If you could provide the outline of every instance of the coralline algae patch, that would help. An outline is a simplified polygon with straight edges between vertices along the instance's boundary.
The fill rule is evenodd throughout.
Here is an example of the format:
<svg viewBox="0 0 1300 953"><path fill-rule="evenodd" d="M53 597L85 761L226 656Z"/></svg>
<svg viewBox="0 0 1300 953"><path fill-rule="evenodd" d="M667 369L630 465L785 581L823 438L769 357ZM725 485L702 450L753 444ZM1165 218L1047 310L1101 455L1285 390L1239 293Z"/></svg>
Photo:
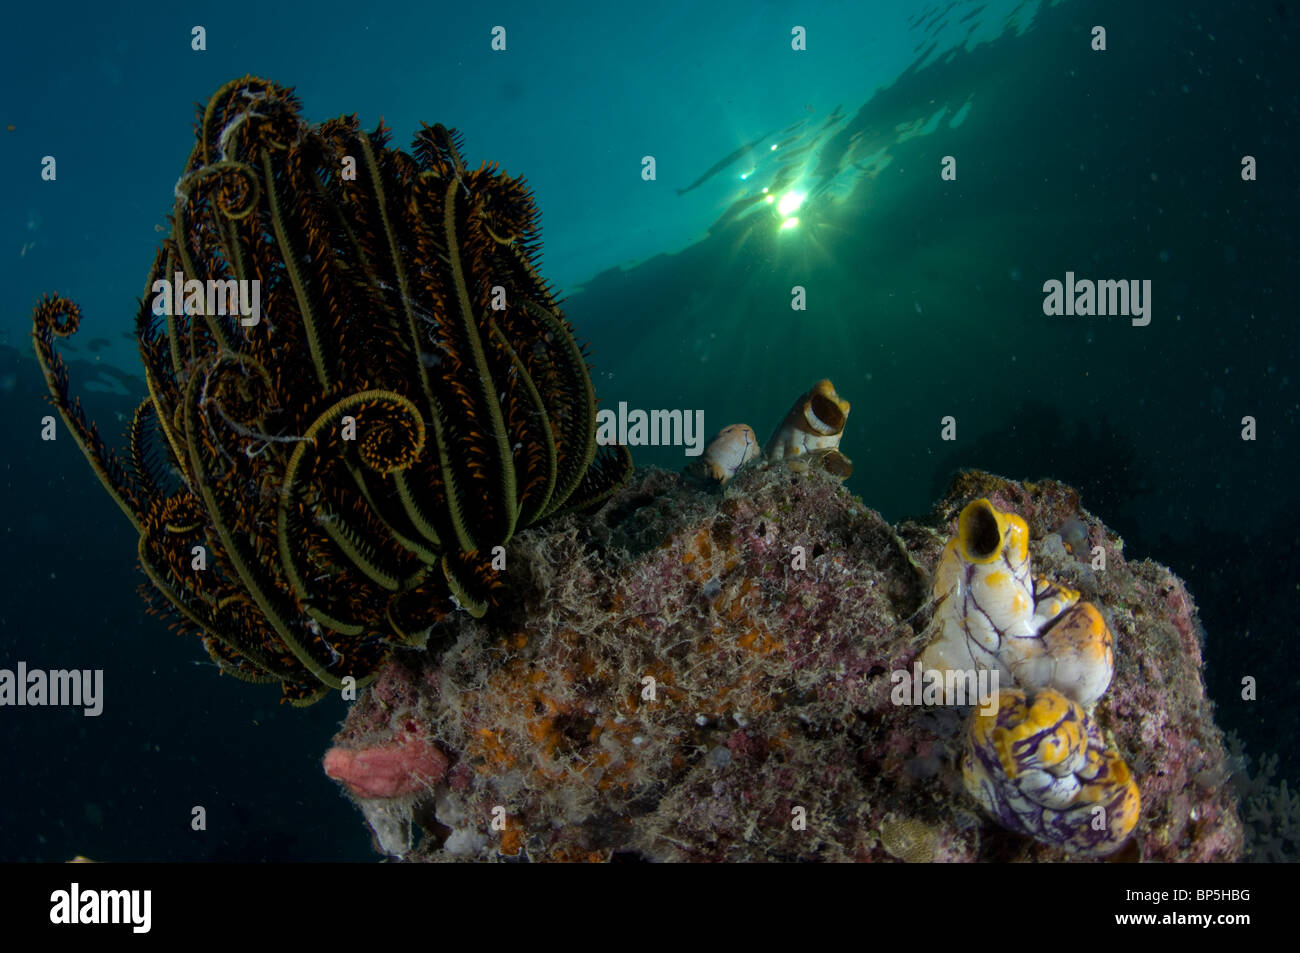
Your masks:
<svg viewBox="0 0 1300 953"><path fill-rule="evenodd" d="M776 466L739 473L724 492L700 490L672 474L649 470L590 519L521 534L508 553L512 613L460 621L444 642L392 662L354 705L327 763L351 765L375 751L386 770L405 757L423 773L421 785L392 784L392 796L341 777L366 814L382 851L409 859L611 860L912 860L1065 859L1064 852L1000 829L963 790L960 764L966 709L893 705L890 673L909 669L926 639L930 578L957 509L975 495L1022 514L1030 525L1034 564L1078 589L1112 616L1117 662L1115 682L1095 714L1138 776L1144 808L1135 840L1146 859L1234 860L1240 852L1241 830L1229 795L1193 784L1223 768L1223 746L1201 686L1194 609L1176 579L1154 563L1126 564L1114 537L1099 536L1110 548L1107 570L1094 573L1051 534L1069 518L1105 534L1061 484L1020 485L980 475L960 479L930 525L904 524L896 531L822 472L796 474ZM1161 679L1143 673L1147 651L1158 652Z"/></svg>

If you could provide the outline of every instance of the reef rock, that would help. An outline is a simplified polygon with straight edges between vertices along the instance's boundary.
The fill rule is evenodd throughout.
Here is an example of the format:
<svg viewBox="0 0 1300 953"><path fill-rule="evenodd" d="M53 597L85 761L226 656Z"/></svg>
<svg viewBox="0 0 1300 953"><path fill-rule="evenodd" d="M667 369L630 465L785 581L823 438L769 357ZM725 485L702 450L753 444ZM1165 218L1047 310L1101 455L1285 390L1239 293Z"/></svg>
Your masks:
<svg viewBox="0 0 1300 953"><path fill-rule="evenodd" d="M743 470L721 491L661 471L642 471L595 514L520 533L509 547L503 611L483 619L457 618L424 650L399 653L355 702L335 743L340 751L390 751L417 740L438 753L437 771L424 770L417 786L386 774L380 787L347 778L386 852L414 860L962 860L1068 860L1065 850L1001 828L964 789L961 759L970 707L898 703L898 689L933 634L932 578L962 507L978 497L1025 519L1033 565L1098 607L1114 637L1114 679L1091 714L1100 736L1125 759L1140 790L1141 812L1133 836L1113 860L1234 861L1242 854L1242 828L1230 790L1212 781L1231 772L1201 676L1200 622L1184 583L1154 561L1127 562L1122 540L1081 507L1077 492L1059 482L1017 483L980 473L961 474L928 519L892 526L825 473L772 468ZM410 827L410 848L395 836Z"/></svg>

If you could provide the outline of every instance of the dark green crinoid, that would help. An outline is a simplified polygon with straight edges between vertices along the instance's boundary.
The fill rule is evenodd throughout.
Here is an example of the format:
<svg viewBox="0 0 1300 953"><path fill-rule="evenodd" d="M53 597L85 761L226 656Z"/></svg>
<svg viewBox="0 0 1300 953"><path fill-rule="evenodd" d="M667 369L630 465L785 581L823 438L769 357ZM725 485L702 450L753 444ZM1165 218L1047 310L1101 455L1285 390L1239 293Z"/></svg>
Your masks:
<svg viewBox="0 0 1300 953"><path fill-rule="evenodd" d="M156 589L156 602L201 636L222 670L254 681L280 681L288 700L308 704L348 678L368 679L393 646L416 643L455 604L481 615L494 600L493 550L519 529L567 509L592 506L615 489L631 468L625 449L597 452L593 388L583 352L537 267L536 208L524 183L488 166L467 170L456 134L440 126L422 128L410 154L388 147L387 131L362 132L354 116L308 126L292 91L249 76L221 87L200 115L198 140L177 186L170 235L156 256L136 322L149 393L132 422L126 459L109 450L69 393L67 371L53 340L75 331L81 314L72 302L48 296L35 307L34 342L54 400L99 477L140 533L139 560ZM235 312L233 292L257 281L259 321ZM186 304L177 314L163 285L180 275Z"/></svg>

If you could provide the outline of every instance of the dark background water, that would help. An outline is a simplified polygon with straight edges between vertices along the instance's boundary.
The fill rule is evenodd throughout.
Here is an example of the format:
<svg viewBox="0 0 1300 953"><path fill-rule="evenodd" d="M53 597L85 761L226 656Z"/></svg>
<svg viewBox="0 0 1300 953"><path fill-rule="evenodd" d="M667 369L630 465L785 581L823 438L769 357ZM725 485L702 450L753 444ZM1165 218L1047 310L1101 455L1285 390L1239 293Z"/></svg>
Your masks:
<svg viewBox="0 0 1300 953"><path fill-rule="evenodd" d="M854 404L842 448L857 465L848 487L892 520L927 511L955 467L981 466L1018 479L1052 476L1082 488L1085 506L1125 536L1127 555L1157 558L1187 579L1206 624L1206 679L1222 725L1243 736L1251 753L1277 753L1293 786L1300 774L1291 740L1300 722L1291 634L1300 567L1296 544L1296 228L1297 15L1293 3L1071 3L1035 8L1030 27L892 74L876 95L866 80L830 153L853 140L877 142L891 161L828 201L806 203L797 230L777 232L770 217L747 216L701 240L568 285L567 314L591 345L597 388L606 406L704 409L708 430L746 420L764 440L798 393L825 376ZM4 541L0 556L0 664L106 669L106 712L97 719L54 709L0 709L0 758L8 768L0 802L3 859L61 859L79 853L105 859L363 860L372 858L360 818L321 774L318 761L345 709L334 699L302 711L278 704L278 690L219 678L197 644L143 613L133 535L70 441L39 442L44 383L19 332L28 315L10 306L0 360ZM96 268L123 284L102 337L117 347L150 257L114 258L109 226L86 224L101 239L31 269L4 249L5 300L27 307L47 289L101 291ZM1148 328L1123 318L1043 316L1041 283L1069 271L1081 277L1151 279L1155 312ZM90 313L70 358L74 382L99 381L86 403L107 434L124 426L142 390L127 354L91 348ZM161 217L186 148L187 114L141 117L122 105L122 134L174 140L166 174L142 177ZM555 187L542 203L546 235L611 231L584 203ZM733 114L745 113L744 86L729 67L698 95ZM566 151L562 98L549 122L560 127L549 162L598 166L610 160L598 150ZM614 262L587 250L564 259L562 272L590 275ZM979 4L915 5L954 25ZM67 149L110 163L115 142L101 137ZM641 450L637 462L680 468L680 449ZM755 21L785 24L791 17L766 7L735 28L749 38ZM911 138L899 132L948 104L944 121ZM672 175L683 186L735 145ZM926 33L919 29L902 62L926 61ZM1088 30L1106 25L1108 51L1089 51ZM1259 182L1240 181L1240 158L1258 158ZM208 832L189 830L192 806L208 808ZM942 156L958 158L957 182L939 181ZM1260 701L1240 700L1241 678L1258 678ZM808 289L808 311L790 310L791 286ZM958 441L940 441L940 418L957 418ZM89 191L78 204L89 223L103 216ZM1258 440L1240 440L1242 416L1258 419ZM481 140L467 144L473 160L498 157ZM626 209L617 230L635 233L642 219ZM693 193L660 214L696 212ZM967 101L970 114L954 128L949 119ZM255 63L227 69L205 91ZM403 104L419 97L393 84Z"/></svg>

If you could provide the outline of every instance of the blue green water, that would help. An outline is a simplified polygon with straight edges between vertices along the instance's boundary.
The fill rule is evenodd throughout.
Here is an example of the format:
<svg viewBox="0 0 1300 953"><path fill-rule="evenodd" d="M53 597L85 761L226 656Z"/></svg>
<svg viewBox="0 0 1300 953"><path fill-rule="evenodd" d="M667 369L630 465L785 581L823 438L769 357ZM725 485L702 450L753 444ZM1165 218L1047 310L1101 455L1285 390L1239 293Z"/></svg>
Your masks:
<svg viewBox="0 0 1300 953"><path fill-rule="evenodd" d="M0 709L0 758L22 780L0 793L4 859L369 859L362 822L320 773L318 759L344 709L334 700L300 712L277 704L278 691L219 679L196 643L142 613L132 534L70 442L39 442L43 384L28 345L31 304L53 289L81 303L84 325L66 355L93 417L112 435L142 392L131 322L191 139L195 103L244 72L294 86L312 120L356 112L367 129L383 118L403 145L424 119L460 128L471 165L486 159L528 179L542 213L545 273L567 297L564 309L590 348L601 405L704 410L707 431L748 421L764 440L798 394L825 376L853 406L842 448L856 462L849 488L892 520L926 512L956 466L981 466L1015 478L1057 477L1083 489L1085 506L1125 536L1128 553L1171 564L1202 604L1209 686L1223 724L1300 777L1290 742L1300 718L1288 671L1291 612L1298 582L1296 461L1295 144L1297 11L1291 2L659 4L614 13L574 4L502 4L481 15L411 3L190 11L144 3L125 13L95 5L29 6L11 12L0 42L4 101L0 123L0 387L4 491L0 663L106 669L106 713ZM1152 318L1045 316L1044 281L1078 278L1151 280ZM641 448L636 462L678 468L687 461L679 448ZM192 805L209 807L209 831L188 830ZM1239 700L1244 675L1260 679L1260 702ZM719 161L752 142L753 148L682 194ZM495 25L506 26L507 51L490 49ZM807 50L791 50L793 26L807 28ZM1107 50L1090 49L1093 26L1106 27ZM1256 157L1258 180L1242 181L1241 160ZM190 49L194 25L206 28L206 52ZM45 155L57 158L57 180L40 179ZM957 440L941 440L941 420L956 418ZM806 289L807 310L791 310L793 287ZM1241 440L1244 416L1256 419L1257 439ZM945 155L956 160L956 180L940 178Z"/></svg>

